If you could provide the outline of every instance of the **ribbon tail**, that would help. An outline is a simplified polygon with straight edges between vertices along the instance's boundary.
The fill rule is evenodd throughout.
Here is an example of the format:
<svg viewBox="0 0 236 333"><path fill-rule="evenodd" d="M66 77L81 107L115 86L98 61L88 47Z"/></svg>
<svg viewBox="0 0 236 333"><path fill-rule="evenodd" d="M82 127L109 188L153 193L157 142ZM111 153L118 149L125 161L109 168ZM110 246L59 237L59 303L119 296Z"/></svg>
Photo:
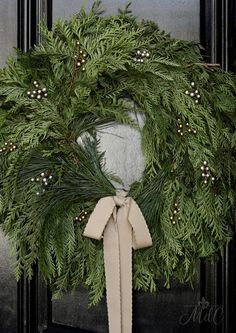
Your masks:
<svg viewBox="0 0 236 333"><path fill-rule="evenodd" d="M131 226L128 222L128 211L127 207L121 207L118 211L117 218L117 222L119 238L120 256L120 271L121 305L121 313L122 333L132 333L132 230Z"/></svg>
<svg viewBox="0 0 236 333"><path fill-rule="evenodd" d="M109 330L110 333L122 333L121 320L121 297L120 274L120 258L119 237L117 227L117 222L115 224L112 216L105 229L104 234L104 257L105 265L106 287L106 294L108 314Z"/></svg>

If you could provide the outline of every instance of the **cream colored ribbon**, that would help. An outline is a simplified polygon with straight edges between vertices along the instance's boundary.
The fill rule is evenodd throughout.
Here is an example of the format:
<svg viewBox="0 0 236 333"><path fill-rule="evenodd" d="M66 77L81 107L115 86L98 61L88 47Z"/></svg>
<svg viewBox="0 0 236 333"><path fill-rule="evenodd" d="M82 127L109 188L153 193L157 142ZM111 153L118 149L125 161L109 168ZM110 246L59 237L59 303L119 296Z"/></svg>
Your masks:
<svg viewBox="0 0 236 333"><path fill-rule="evenodd" d="M115 196L105 197L100 199L89 219L84 232L84 236L95 239L100 240L103 235L104 241L104 255L106 282L106 289L108 313L109 325L109 333L132 333L132 248L136 249L148 247L152 245L152 240L149 231L142 213L135 201L130 197L125 197L126 193L122 192Z"/></svg>

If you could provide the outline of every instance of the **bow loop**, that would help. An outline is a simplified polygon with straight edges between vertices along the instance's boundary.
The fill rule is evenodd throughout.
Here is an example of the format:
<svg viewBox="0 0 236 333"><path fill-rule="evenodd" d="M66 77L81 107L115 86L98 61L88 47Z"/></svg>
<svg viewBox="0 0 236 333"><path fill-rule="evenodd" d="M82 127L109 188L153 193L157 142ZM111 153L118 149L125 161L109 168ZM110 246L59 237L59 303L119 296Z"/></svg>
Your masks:
<svg viewBox="0 0 236 333"><path fill-rule="evenodd" d="M94 210L90 216L90 217L83 234L84 236L98 240L102 238L106 225L108 222L115 208L115 203L112 197L105 197L101 199L100 199L94 209Z"/></svg>
<svg viewBox="0 0 236 333"><path fill-rule="evenodd" d="M128 218L133 230L133 248L134 250L152 246L152 239L150 233L143 215L139 207L135 201L131 198L130 201L130 206Z"/></svg>

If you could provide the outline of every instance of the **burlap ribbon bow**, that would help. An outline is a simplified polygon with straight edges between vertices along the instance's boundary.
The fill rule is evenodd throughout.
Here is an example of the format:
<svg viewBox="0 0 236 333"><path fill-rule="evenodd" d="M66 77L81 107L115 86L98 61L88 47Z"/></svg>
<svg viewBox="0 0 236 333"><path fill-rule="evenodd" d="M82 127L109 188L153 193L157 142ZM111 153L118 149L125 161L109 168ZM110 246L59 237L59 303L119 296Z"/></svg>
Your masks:
<svg viewBox="0 0 236 333"><path fill-rule="evenodd" d="M142 213L135 201L130 197L125 197L126 193L119 193L115 196L105 197L100 199L89 219L84 232L84 236L95 239L100 240L103 235L104 241L104 255L106 282L106 289L109 325L109 333L132 333L132 248L136 249L148 247L152 245L152 240L149 231Z"/></svg>

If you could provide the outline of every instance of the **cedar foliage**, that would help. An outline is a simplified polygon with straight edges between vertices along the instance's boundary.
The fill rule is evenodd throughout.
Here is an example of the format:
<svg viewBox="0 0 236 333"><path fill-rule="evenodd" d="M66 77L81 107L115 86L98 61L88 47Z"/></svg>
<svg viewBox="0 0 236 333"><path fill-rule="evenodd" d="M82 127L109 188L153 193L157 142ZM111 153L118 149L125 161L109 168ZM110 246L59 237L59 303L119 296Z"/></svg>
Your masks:
<svg viewBox="0 0 236 333"><path fill-rule="evenodd" d="M17 146L16 151L9 153L3 151L0 155L0 215L1 227L9 236L16 260L15 272L18 279L24 270L28 276L32 277L32 265L37 262L45 279L53 288L55 297L70 289L75 289L82 283L90 290L91 304L97 304L103 295L105 287L102 244L82 236L86 220L79 224L74 222L74 217L84 209L90 213L100 197L116 194L112 181L116 175L107 174L103 156L97 149L96 130L113 122L134 126L141 131L143 152L146 160L146 166L142 180L132 185L130 193L137 201L143 211L152 235L154 245L149 249L134 251L134 288L155 292L159 278L165 277L167 287L172 277L182 282L191 281L194 276L196 264L199 258L214 258L230 238L235 200L234 186L236 174L235 155L236 132L235 93L235 77L231 74L203 64L199 47L196 43L173 39L170 35L160 30L154 22L146 21L140 22L130 14L128 7L117 16L101 17L101 11L98 1L88 14L83 8L68 21L57 20L51 31L42 25L43 42L26 53L18 51L16 56L9 59L5 68L0 71L0 147L6 142L14 142ZM30 180L44 172L53 172L54 179L46 192L36 196L38 186ZM40 100L28 98L27 91L32 89L34 79L47 88L49 97ZM77 40L88 55L84 71L75 68L76 44ZM176 128L178 116L183 122L189 122L197 131L197 135L178 135ZM210 170L216 179L214 183L203 184L201 166L206 159ZM185 92L193 80L201 94L200 104L196 104ZM149 51L151 56L142 64L134 62L134 53L140 49ZM132 111L141 113L145 118L145 126L140 130L130 116ZM173 205L178 202L180 220L175 226L170 221ZM84 133L90 133L94 140L85 139L84 145L77 145L77 138ZM129 110L130 100L135 103L135 110Z"/></svg>

